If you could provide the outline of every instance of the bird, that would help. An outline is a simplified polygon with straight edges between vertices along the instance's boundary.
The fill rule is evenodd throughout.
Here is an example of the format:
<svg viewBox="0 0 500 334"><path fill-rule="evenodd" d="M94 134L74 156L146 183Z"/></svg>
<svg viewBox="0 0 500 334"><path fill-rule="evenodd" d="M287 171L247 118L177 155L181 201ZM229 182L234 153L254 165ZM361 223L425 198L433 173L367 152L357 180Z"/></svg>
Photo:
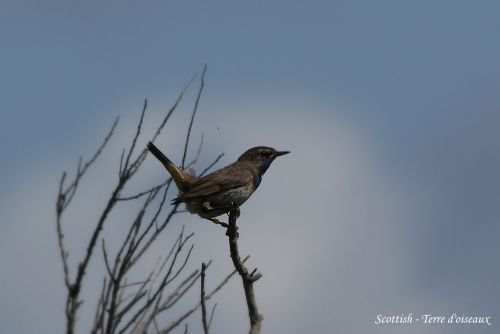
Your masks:
<svg viewBox="0 0 500 334"><path fill-rule="evenodd" d="M265 173L275 158L290 153L290 151L278 151L273 148L265 146L253 147L245 152L233 163L210 174L203 177L197 177L183 170L166 157L153 143L149 141L147 148L164 166L174 181L179 191L178 196L172 201L173 205L184 203L188 212L209 220L224 227L229 226L215 218L226 213L233 209L238 208L252 195L259 186Z"/></svg>

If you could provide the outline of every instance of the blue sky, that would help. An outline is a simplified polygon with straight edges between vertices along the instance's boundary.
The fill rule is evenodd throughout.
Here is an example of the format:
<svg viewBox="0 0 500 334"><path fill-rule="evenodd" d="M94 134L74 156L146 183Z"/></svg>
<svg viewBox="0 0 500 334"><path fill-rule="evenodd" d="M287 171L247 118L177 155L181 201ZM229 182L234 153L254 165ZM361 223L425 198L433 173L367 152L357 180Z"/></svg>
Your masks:
<svg viewBox="0 0 500 334"><path fill-rule="evenodd" d="M3 118L0 124L1 183L0 200L0 263L8 273L1 280L0 327L9 332L31 332L39 314L39 303L48 298L41 290L51 291L55 311L44 310L44 331L62 330L62 279L53 237L53 199L60 172L73 168L80 154L90 155L117 114L122 116L123 130L93 177L100 181L102 170L111 172L145 97L151 105L150 128L167 109L189 78L208 63L207 82L194 130L205 134L205 163L221 150L227 153L222 164L231 162L248 147L265 144L293 152L272 166L254 199L245 205L249 221L270 221L273 226L248 226L246 248L266 277L257 287L270 300L263 299L268 333L287 333L298 328L315 332L402 332L398 327L381 328L373 325L374 315L385 312L471 313L498 317L500 267L496 260L500 242L500 177L500 93L500 3L493 1L258 1L246 2L224 1L44 1L3 1L0 7L0 101ZM55 271L44 276L49 285L33 287L25 302L29 303L28 321L20 321L15 315L25 303L13 301L31 267L36 261ZM195 93L192 89L173 120L174 127L164 137L160 147L175 159L179 158L178 130L184 129ZM404 327L407 333L470 333L470 327ZM220 237L190 216L185 221L198 235L208 234L207 241ZM280 233L292 259L272 247L274 240L265 231ZM152 160L143 182L152 182L164 176ZM216 324L220 330L238 330L238 324L225 324L221 313ZM76 213L100 205L83 197ZM281 274L306 271L277 287ZM223 248L210 255L219 262L226 260ZM198 240L201 254L212 247L210 242ZM474 333L493 333L495 328L474 327ZM278 297L287 301L287 307L272 302ZM229 293L218 304L233 303ZM300 289L300 302L289 294ZM89 183L89 195L99 182ZM74 233L86 233L79 226ZM289 306L304 303L311 307Z"/></svg>

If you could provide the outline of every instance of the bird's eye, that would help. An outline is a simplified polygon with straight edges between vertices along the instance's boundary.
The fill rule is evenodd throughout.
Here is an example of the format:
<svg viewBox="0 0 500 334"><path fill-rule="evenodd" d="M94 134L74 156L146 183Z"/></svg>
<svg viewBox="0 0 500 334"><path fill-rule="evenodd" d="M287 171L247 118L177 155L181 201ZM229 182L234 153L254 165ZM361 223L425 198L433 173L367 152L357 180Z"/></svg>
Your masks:
<svg viewBox="0 0 500 334"><path fill-rule="evenodd" d="M260 154L265 157L271 156L269 155L271 154L267 151L260 151Z"/></svg>

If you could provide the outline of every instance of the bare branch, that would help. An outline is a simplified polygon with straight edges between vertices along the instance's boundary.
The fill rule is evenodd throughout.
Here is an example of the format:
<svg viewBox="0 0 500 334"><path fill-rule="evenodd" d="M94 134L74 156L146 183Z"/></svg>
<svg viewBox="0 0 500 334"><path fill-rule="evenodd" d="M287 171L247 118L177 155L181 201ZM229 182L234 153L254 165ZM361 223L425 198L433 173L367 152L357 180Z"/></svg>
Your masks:
<svg viewBox="0 0 500 334"><path fill-rule="evenodd" d="M112 136L117 125L120 117L117 117L114 122L100 146L94 154L85 164L82 169L82 159L80 156L77 171L74 180L65 190L60 193L66 198L64 206L62 208L63 211L71 201L78 185L82 177L86 172L91 165L95 162L100 155Z"/></svg>
<svg viewBox="0 0 500 334"><path fill-rule="evenodd" d="M153 317L153 322L155 329L156 333L159 334L159 330L160 332L158 324L155 317L154 319Z"/></svg>
<svg viewBox="0 0 500 334"><path fill-rule="evenodd" d="M248 310L250 321L250 334L256 334L260 333L261 325L263 318L261 314L259 314L257 306L253 287L253 283L259 279L262 275L259 273L255 274L255 270L251 275L240 259L237 241L238 237L236 221L239 216L239 208L237 207L230 211L229 218L229 226L227 232L229 243L231 259L235 267L242 279Z"/></svg>
<svg viewBox="0 0 500 334"><path fill-rule="evenodd" d="M145 113L147 109L147 99L145 99L144 102L143 107L140 118L135 135L134 134L133 140L124 163L123 171L127 170L130 163L130 159L133 152L135 148L137 140L140 134L144 118Z"/></svg>
<svg viewBox="0 0 500 334"><path fill-rule="evenodd" d="M189 310L183 314L177 319L173 321L170 325L165 328L161 330L161 334L165 334L169 333L178 326L186 319L196 311L201 305L201 303L198 303ZM207 301L221 289L238 271L235 270L229 274L220 284L205 297L205 301ZM248 260L249 256L248 256L241 262L245 263Z"/></svg>
<svg viewBox="0 0 500 334"><path fill-rule="evenodd" d="M147 236L151 229L157 222L160 213L166 201L166 197L169 190L171 184L172 178L168 178L166 185L165 190L164 190L162 199L153 217L150 221L146 228L139 237L135 243L134 247L130 251L132 252L133 256L129 263L129 267L131 267L139 260L161 231L157 228L155 232L146 243L138 253L137 250L142 244L143 239ZM173 214L169 216L168 220L170 220ZM121 248L119 255L123 250ZM172 208L172 213L174 210Z"/></svg>
<svg viewBox="0 0 500 334"><path fill-rule="evenodd" d="M95 162L111 138L118 123L119 117L117 117L100 146L94 154L85 164L82 169L82 159L80 156L76 175L73 182L64 190L64 183L66 176L65 171L62 175L59 186L57 203L56 206L56 224L58 240L58 244L63 265L64 278L65 284L68 290L68 295L71 295L75 288L72 284L69 274L68 259L68 254L63 242L64 235L62 229L62 213L71 202L81 179L90 166ZM67 301L66 314L68 321L68 330L74 327L74 309L75 313L78 302L75 298L74 302Z"/></svg>
<svg viewBox="0 0 500 334"><path fill-rule="evenodd" d="M172 271L172 267L174 266L178 254L186 242L180 242L178 250L174 255L174 257L170 266L167 273L158 287L151 296L148 296L148 299L144 305L135 313L124 327L119 333L123 333L135 322L141 318L145 318L145 319L137 323L137 325L131 333L143 333L148 327L151 322L160 312L160 303L161 295L165 288L169 283L168 279ZM149 316L145 316L146 313L156 300L155 307ZM185 263L190 255L193 247L191 247L186 258Z"/></svg>
<svg viewBox="0 0 500 334"><path fill-rule="evenodd" d="M186 257L185 258L183 263L181 266L174 275L173 277L166 281L166 284L168 284L177 278L178 276L182 271L187 263L188 260L194 247L194 245L191 245L191 246Z"/></svg>
<svg viewBox="0 0 500 334"><path fill-rule="evenodd" d="M198 107L198 106L204 86L204 79L207 68L207 65L205 65L201 76L201 82L197 97L195 103L191 117L186 138L181 167L183 169L184 169L185 165L186 156L192 127L194 120Z"/></svg>
<svg viewBox="0 0 500 334"><path fill-rule="evenodd" d="M224 155L224 153L220 153L217 158L206 168L200 173L199 177L205 176L203 175L214 166Z"/></svg>
<svg viewBox="0 0 500 334"><path fill-rule="evenodd" d="M125 149L122 149L121 157L120 158L119 167L118 176L121 177L123 173L123 161L125 153Z"/></svg>
<svg viewBox="0 0 500 334"><path fill-rule="evenodd" d="M166 115L163 119L150 141L153 142L160 134L173 112L177 107L179 103L182 99L185 93L193 81L196 76L194 76L186 85L183 89L179 95L177 99ZM142 164L146 157L148 152L148 148L144 148L134 161L130 165L128 169L127 174L122 174L125 175L129 178L135 174ZM122 172L125 173L125 171Z"/></svg>
<svg viewBox="0 0 500 334"><path fill-rule="evenodd" d="M137 194L125 197L120 197L116 199L119 201L124 201L133 200L152 193L156 191L157 191L170 182L170 178L168 179L162 183L155 186L145 191L138 193Z"/></svg>
<svg viewBox="0 0 500 334"><path fill-rule="evenodd" d="M104 277L101 291L96 308L96 312L94 318L94 323L91 332L93 334L97 333L97 331L102 325L102 320L103 322L102 316L104 309L104 303L103 305L104 300L106 283L106 277Z"/></svg>
<svg viewBox="0 0 500 334"><path fill-rule="evenodd" d="M163 222L157 229L151 237L145 243L137 254L131 261L131 263L135 263L149 248L159 235L161 233L171 220L174 215L176 214L179 204L175 204L166 218Z"/></svg>
<svg viewBox="0 0 500 334"><path fill-rule="evenodd" d="M205 263L202 263L201 276L201 293L200 291L201 296L200 300L202 312L202 322L203 326L204 334L209 334L209 327L207 321L206 309L205 300L205 273L206 267Z"/></svg>
<svg viewBox="0 0 500 334"><path fill-rule="evenodd" d="M67 261L68 254L65 248L63 241L64 235L62 231L62 227L61 216L65 200L62 194L62 189L65 177L66 177L66 173L63 173L61 179L59 187L59 195L56 212L57 211L56 223L58 242L61 260L62 258L64 277L64 281L67 289L71 289L71 281L69 276L68 259Z"/></svg>
<svg viewBox="0 0 500 334"><path fill-rule="evenodd" d="M145 315L149 308L156 302L155 310L157 309L160 301L161 295L166 286L182 271L190 256L193 248L193 244L188 252L188 253L185 257L183 265L178 270L171 279L169 279L172 272L178 256L182 250L185 244L194 234L191 234L182 240L182 231L177 243L178 244L177 248L167 272L163 278L160 284L156 290L149 296L147 300L144 304L131 318L120 332L122 333L141 317ZM144 321L137 326L134 330L134 332L142 333L149 325L156 315L156 311L152 311L154 312L147 319L147 321Z"/></svg>
<svg viewBox="0 0 500 334"><path fill-rule="evenodd" d="M188 82L184 87L174 103L165 116L150 141L154 142L157 137L158 137L174 111L175 111L178 105L182 99L184 95L196 77L196 75L195 74Z"/></svg>
<svg viewBox="0 0 500 334"><path fill-rule="evenodd" d="M185 293L187 293L196 282L200 276L199 270L195 270L173 291L157 308L157 313L163 312L171 307L176 304L178 300L179 300L183 297ZM207 265L209 268L211 261Z"/></svg>
<svg viewBox="0 0 500 334"><path fill-rule="evenodd" d="M131 334L136 334L143 333L148 327L153 319L161 313L172 306L177 303L178 300L182 298L187 291L191 288L198 279L200 277L199 270L194 270L185 280L179 284L175 290L168 296L166 300L160 303L160 299L148 316L145 316L136 326L133 330ZM132 324L130 323L119 333L123 333L126 328ZM207 267L211 264L211 260L207 265Z"/></svg>
<svg viewBox="0 0 500 334"><path fill-rule="evenodd" d="M80 155L77 167L76 176L74 182L66 191L64 195L65 195L66 201L65 205L63 209L67 207L72 200L75 194L82 175L82 163L83 159Z"/></svg>
<svg viewBox="0 0 500 334"><path fill-rule="evenodd" d="M211 326L215 311L216 308L218 304L216 302L212 308L209 321L208 324L208 328L212 327Z"/></svg>
<svg viewBox="0 0 500 334"><path fill-rule="evenodd" d="M235 273L239 272L238 268L231 273L214 289L207 294L205 287L206 270L212 262L203 263L201 271L197 269L193 271L186 269L194 247L192 240L194 234L184 235L184 227L166 257L161 256L149 272L137 279L131 270L139 261L180 210L177 203L168 210L164 210L172 181L171 177L163 182L141 191L123 196L124 190L144 162L148 152L147 148L138 149L138 144L143 134L148 101L144 100L138 123L130 141L121 153L118 169L118 180L91 231L90 236L72 279L64 238L62 217L65 210L74 198L83 177L101 154L113 135L119 119L116 119L95 153L87 161L79 158L74 178L66 186L67 176L66 171L62 174L59 184L56 205L56 223L59 252L63 263L64 283L67 289L66 308L66 334L76 333L76 321L79 308L83 301L80 297L84 286L84 281L99 242L101 241L103 261L106 272L98 298L91 330L91 334L160 333L168 333L182 323L201 306L204 332L207 334L213 319L217 303L208 315L206 305L207 301L224 286ZM110 249L110 245L103 236L104 227L112 212L120 204L129 201L135 203L142 202L135 214L130 217L129 227L125 232L123 240L116 248ZM203 133L193 161L187 164L188 151L194 122L205 83L206 64L201 75L201 80L186 132L181 168L188 168L197 163L202 151L204 139ZM166 315L195 286L199 279L201 283L200 300L192 307L186 310L166 328L160 330L160 315ZM154 132L151 138L152 143L158 137L195 78L194 76L185 86ZM203 176L220 160L223 153L198 175ZM249 275L254 282L260 276L253 273ZM185 323L184 332L188 332L188 327Z"/></svg>
<svg viewBox="0 0 500 334"><path fill-rule="evenodd" d="M115 262L115 266L112 273L115 274L115 280L111 295L110 304L108 315L108 319L106 327L106 333L111 334L114 330L122 318L122 314L117 314L117 309L120 302L120 283L129 269L129 262L132 256L134 244L134 237L133 233L137 234L138 230L146 209L154 196L156 196L157 193L151 193L145 201L129 231L126 241L124 243L129 245L128 249L121 263L119 260L120 255L117 255ZM122 247L120 251L124 248Z"/></svg>
<svg viewBox="0 0 500 334"><path fill-rule="evenodd" d="M105 241L106 240L102 239L102 248L105 265L107 272L114 284L117 284L116 280L112 271L111 270L108 260L108 258L105 246Z"/></svg>
<svg viewBox="0 0 500 334"><path fill-rule="evenodd" d="M194 159L193 160L192 164L195 164L199 158L203 147L204 141L204 136L202 132L201 136L200 143L196 154Z"/></svg>
<svg viewBox="0 0 500 334"><path fill-rule="evenodd" d="M204 136L202 132L201 137L200 144L199 144L196 155L195 156L192 161L188 164L187 165L185 168L187 170L196 164L201 154L201 151L203 146L204 140Z"/></svg>
<svg viewBox="0 0 500 334"><path fill-rule="evenodd" d="M75 194L80 181L88 169L96 160L100 155L112 136L120 118L117 117L109 131L100 146L91 158L82 166L82 160L80 156L76 174L72 183L64 190L64 183L67 173L63 173L59 186L56 208L56 223L58 239L58 245L60 250L60 254L63 264L64 277L65 283L68 292L66 304L67 333L72 334L74 330L76 318L76 312L81 303L78 299L81 283L85 271L87 260L85 264L80 263L75 281L73 284L70 278L67 258L68 255L63 242L64 235L62 229L62 214L71 202Z"/></svg>
<svg viewBox="0 0 500 334"><path fill-rule="evenodd" d="M157 226L157 229L145 243L137 254L132 260L131 263L135 263L146 252L156 239L161 232L163 231L177 211L179 204L175 204L166 218L161 225ZM187 154L188 144L191 133L191 129L194 118L196 114L198 104L204 85L204 77L206 70L206 64L202 74L201 81L201 85L198 94L197 101L194 108L191 116L190 125L188 131L186 135L186 142L183 153L183 161L182 166L184 166L185 158ZM194 78L193 78L184 89L178 99L174 105L174 108L180 100L180 99L190 85ZM158 129L161 130L170 116L172 109L171 109ZM151 140L153 142L156 138L159 133L158 130ZM160 205L162 208L164 201L164 199ZM147 152L147 149L144 150ZM156 222L156 219L153 220Z"/></svg>

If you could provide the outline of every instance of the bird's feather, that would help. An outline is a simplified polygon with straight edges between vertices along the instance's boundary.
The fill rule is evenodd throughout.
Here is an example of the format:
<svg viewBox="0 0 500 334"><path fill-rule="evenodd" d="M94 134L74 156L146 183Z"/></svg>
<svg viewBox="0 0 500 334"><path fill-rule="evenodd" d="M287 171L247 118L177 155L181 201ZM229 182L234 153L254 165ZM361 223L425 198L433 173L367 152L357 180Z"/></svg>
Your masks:
<svg viewBox="0 0 500 334"><path fill-rule="evenodd" d="M187 189L191 183L195 182L195 177L186 172L182 170L171 161L150 141L147 146L149 150L164 166L172 177L177 186L179 190L183 191Z"/></svg>
<svg viewBox="0 0 500 334"><path fill-rule="evenodd" d="M176 201L182 202L200 196L206 196L231 189L241 187L251 182L254 176L254 174L251 169L245 167L240 164L236 166L232 164L205 177L198 179L192 184L190 186L188 190L177 197Z"/></svg>

